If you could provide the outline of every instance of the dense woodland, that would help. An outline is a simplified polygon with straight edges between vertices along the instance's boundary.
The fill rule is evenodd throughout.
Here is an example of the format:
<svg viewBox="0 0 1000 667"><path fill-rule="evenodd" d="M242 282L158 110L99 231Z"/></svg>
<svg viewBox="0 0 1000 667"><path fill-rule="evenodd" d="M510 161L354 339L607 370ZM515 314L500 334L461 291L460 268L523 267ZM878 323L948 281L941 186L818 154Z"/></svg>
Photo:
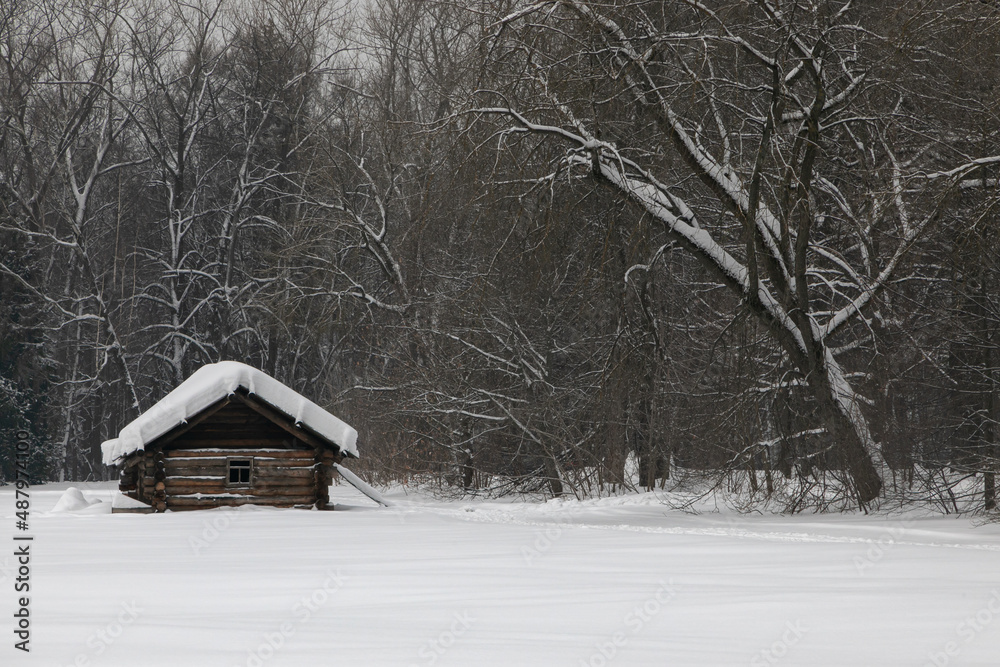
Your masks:
<svg viewBox="0 0 1000 667"><path fill-rule="evenodd" d="M203 364L229 358L255 364L357 427L363 457L352 466L374 482L432 485L443 493L590 495L636 486L719 492L735 505L786 510L889 508L916 502L950 512L995 510L995 473L1000 463L1000 4L977 0L866 2L791 0L383 0L371 3L297 0L5 0L0 10L0 432L6 446L18 428L31 431L37 479L108 479L118 474L100 463L100 444ZM3 478L11 479L12 455L0 450Z"/></svg>

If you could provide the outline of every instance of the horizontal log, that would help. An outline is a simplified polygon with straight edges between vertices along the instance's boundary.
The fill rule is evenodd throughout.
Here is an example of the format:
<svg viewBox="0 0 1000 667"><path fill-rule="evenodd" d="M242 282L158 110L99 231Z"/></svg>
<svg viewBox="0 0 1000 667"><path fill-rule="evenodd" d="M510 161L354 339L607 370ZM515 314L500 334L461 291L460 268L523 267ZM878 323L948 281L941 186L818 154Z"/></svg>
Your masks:
<svg viewBox="0 0 1000 667"><path fill-rule="evenodd" d="M281 430L263 424L257 425L216 424L203 426L191 431L177 441L195 439L229 438L245 438L288 439L288 435Z"/></svg>
<svg viewBox="0 0 1000 667"><path fill-rule="evenodd" d="M230 417L225 417L219 420L213 419L208 420L198 425L198 429L216 429L230 427L240 427L250 423L271 430L283 430L272 422L260 416L250 417L243 415L234 416Z"/></svg>
<svg viewBox="0 0 1000 667"><path fill-rule="evenodd" d="M250 454L237 454L230 456L202 457L175 457L168 460L165 466L167 470L182 467L195 467L199 466L214 467L221 466L226 467L228 460L244 460L253 459L255 464L268 468L279 467L309 467L315 465L314 458L307 456L285 457L257 456Z"/></svg>
<svg viewBox="0 0 1000 667"><path fill-rule="evenodd" d="M268 472L257 470L250 478L251 484L260 484L265 486L284 485L297 485L314 484L315 476L310 470L299 470ZM169 485L192 483L196 485L213 484L211 483L229 485L229 477L221 475L194 475L174 474L164 480Z"/></svg>
<svg viewBox="0 0 1000 667"><path fill-rule="evenodd" d="M238 506L252 504L252 500L248 498L230 498L204 499L170 498L168 501L168 507L172 510L180 510L209 509L222 506Z"/></svg>
<svg viewBox="0 0 1000 667"><path fill-rule="evenodd" d="M199 498L181 497L171 497L166 500L169 507L187 507L200 506L204 507L225 506L234 506L246 504L279 505L312 505L316 500L311 496L281 496L267 497L246 495L248 496L208 496Z"/></svg>
<svg viewBox="0 0 1000 667"><path fill-rule="evenodd" d="M180 485L167 487L166 498L171 499L178 496L182 496L202 494L213 495L223 495L238 492L238 488L228 488L224 486L207 487Z"/></svg>
<svg viewBox="0 0 1000 667"><path fill-rule="evenodd" d="M263 482L255 481L251 486L242 486L228 485L223 481L211 481L187 480L182 478L170 481L166 486L166 495L182 495L202 493L211 493L222 494L231 493L242 494L259 492L264 495L272 495L276 493L291 495L312 494L315 489L315 484L310 480L303 479L297 480L279 480Z"/></svg>
<svg viewBox="0 0 1000 667"><path fill-rule="evenodd" d="M180 438L175 441L173 449L222 448L250 448L254 449L265 448L277 448L291 449L286 445L291 439L286 436L276 437L270 437L257 431L252 432L219 434L212 436L201 434L196 437L186 438Z"/></svg>
<svg viewBox="0 0 1000 667"><path fill-rule="evenodd" d="M197 488L228 488L241 489L250 487L257 488L290 487L313 488L316 484L313 477L291 476L267 476L254 478L251 485L229 485L227 478L209 478L171 477L164 481L167 491L182 486ZM151 489L155 487L146 487Z"/></svg>
<svg viewBox="0 0 1000 667"><path fill-rule="evenodd" d="M316 462L315 454L311 452L295 451L294 454L275 456L268 452L262 452L258 454L252 454L252 458L268 465L285 465L300 466L304 464L311 465Z"/></svg>
<svg viewBox="0 0 1000 667"><path fill-rule="evenodd" d="M228 484L228 477L197 477L175 476L168 479L168 489L174 488L180 486L188 486L212 488L225 488Z"/></svg>
<svg viewBox="0 0 1000 667"><path fill-rule="evenodd" d="M206 426L210 424L216 424L220 423L229 424L260 423L263 424L269 423L266 419L251 412L234 412L220 411L198 426Z"/></svg>
<svg viewBox="0 0 1000 667"><path fill-rule="evenodd" d="M232 402L219 411L219 414L232 415L243 415L258 416L258 415L241 402Z"/></svg>
<svg viewBox="0 0 1000 667"><path fill-rule="evenodd" d="M292 469L288 468L282 469L269 469L257 468L254 472L255 480L264 481L279 480L285 478L301 478L312 479L314 476L314 471L309 468L300 468Z"/></svg>
<svg viewBox="0 0 1000 667"><path fill-rule="evenodd" d="M224 482L203 483L179 481L167 485L165 492L168 495L185 495L195 493L212 493L216 494L221 493L238 492L249 487L229 487Z"/></svg>
<svg viewBox="0 0 1000 667"><path fill-rule="evenodd" d="M228 475L226 469L221 469L217 472L205 472L203 467L198 467L195 472L182 472L168 471L167 480L191 479L210 480L215 480L224 481L228 479Z"/></svg>
<svg viewBox="0 0 1000 667"><path fill-rule="evenodd" d="M200 457L187 459L183 458L174 459L166 466L166 472L171 475L174 471L183 470L187 472L199 470L215 470L213 474L220 475L229 470L229 461L225 458L216 458ZM230 458L237 461L253 460L252 466L263 470L286 469L313 469L317 466L313 460L306 458L281 458L239 456Z"/></svg>
<svg viewBox="0 0 1000 667"><path fill-rule="evenodd" d="M153 509L150 507L134 507L126 508L119 507L115 508L112 508L112 514L148 514L153 512Z"/></svg>
<svg viewBox="0 0 1000 667"><path fill-rule="evenodd" d="M228 477L228 467L224 460L214 464L198 464L186 465L181 463L169 465L166 472L171 477L201 476L224 477Z"/></svg>
<svg viewBox="0 0 1000 667"><path fill-rule="evenodd" d="M309 506L314 504L316 500L315 496L311 495L297 496L283 496L263 497L258 495L250 497L253 503L265 505L274 505L287 506L302 505Z"/></svg>
<svg viewBox="0 0 1000 667"><path fill-rule="evenodd" d="M170 477L229 477L229 467L223 459L216 463L208 463L181 461L167 467L166 474ZM267 475L275 475L286 472L313 473L314 465L311 461L291 462L277 462L273 461L253 461L253 468L254 474Z"/></svg>
<svg viewBox="0 0 1000 667"><path fill-rule="evenodd" d="M192 429L192 434L196 431L234 429L245 429L251 427L262 429L262 432L281 431L271 423L264 419L257 417L250 417L243 415L215 420L209 420L200 424L197 429Z"/></svg>
<svg viewBox="0 0 1000 667"><path fill-rule="evenodd" d="M168 478L166 485L166 489L167 493L177 493L176 489L180 487L214 490L223 489L227 488L227 481L223 478L206 479L186 478Z"/></svg>
<svg viewBox="0 0 1000 667"><path fill-rule="evenodd" d="M260 459L254 458L253 463L253 468L258 471L269 472L280 470L314 470L316 464L310 459Z"/></svg>
<svg viewBox="0 0 1000 667"><path fill-rule="evenodd" d="M297 503L293 504L283 503L265 503L261 502L257 503L244 503L214 504L210 504L190 506L172 506L168 509L175 512L182 512L204 510L213 509L220 506L237 506L251 504L279 508L289 509L291 508L312 510L313 504L309 503L301 504Z"/></svg>
<svg viewBox="0 0 1000 667"><path fill-rule="evenodd" d="M214 438L215 434L230 432L250 432L252 437L273 437L284 432L280 429L274 428L273 425L265 422L247 422L245 423L233 421L229 422L223 422L203 423L193 430L181 437L192 438L198 438L200 434L211 433Z"/></svg>
<svg viewBox="0 0 1000 667"><path fill-rule="evenodd" d="M301 489L314 489L316 485L313 480L306 478L294 478L290 479L268 480L256 479L250 487L255 490L278 489L290 489L294 488Z"/></svg>
<svg viewBox="0 0 1000 667"><path fill-rule="evenodd" d="M168 493L185 493L177 490L182 487L186 488L205 489L215 489L221 492L226 488L226 480L222 477L211 479L196 479L185 477L175 477L166 479L166 488Z"/></svg>
<svg viewBox="0 0 1000 667"><path fill-rule="evenodd" d="M316 498L316 492L314 487L306 486L286 486L270 488L263 488L255 486L250 489L249 495L265 498L286 497L305 498L307 502L313 502Z"/></svg>
<svg viewBox="0 0 1000 667"><path fill-rule="evenodd" d="M315 457L313 450L260 447L262 448L250 448L243 450L228 448L182 449L166 451L167 461L173 458L196 458L200 457L209 458L228 457L244 455L257 457L284 458Z"/></svg>

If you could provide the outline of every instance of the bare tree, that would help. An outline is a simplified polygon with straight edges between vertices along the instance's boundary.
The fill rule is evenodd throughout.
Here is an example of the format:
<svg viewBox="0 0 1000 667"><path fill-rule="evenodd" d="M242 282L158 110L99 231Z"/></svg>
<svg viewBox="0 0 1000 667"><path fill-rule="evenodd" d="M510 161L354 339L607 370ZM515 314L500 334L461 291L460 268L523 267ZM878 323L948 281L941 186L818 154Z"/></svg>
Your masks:
<svg viewBox="0 0 1000 667"><path fill-rule="evenodd" d="M136 384L116 322L119 314L114 294L107 288L103 246L105 229L101 222L107 211L96 199L107 181L130 162L119 160L113 149L130 122L111 92L123 49L117 35L121 21L121 5L112 1L86 7L72 3L59 9L47 3L11 3L2 17L3 98L0 104L4 129L0 136L0 149L6 155L0 176L5 205L0 227L14 236L35 262L34 271L24 273L0 262L0 269L35 297L40 307L51 314L54 344L51 353L63 367L59 381L60 429L56 473L61 478L67 472L70 443L86 429L79 406L86 396L109 384L122 387L128 398L125 409L134 413L140 407ZM77 462L84 466L91 464L86 455ZM53 20L61 12L65 20Z"/></svg>
<svg viewBox="0 0 1000 667"><path fill-rule="evenodd" d="M507 119L506 142L527 135L565 144L558 168L595 177L661 225L668 240L695 254L768 330L811 393L862 506L878 497L886 464L881 447L873 439L857 392L838 356L864 334L863 315L898 273L908 250L938 220L950 194L959 183L1000 158L988 156L960 161L943 169L891 111L900 101L879 99L876 63L892 28L849 2L744 3L680 1L653 6L630 2L603 4L569 0L503 6L491 47L496 64L496 92L482 91L473 113Z"/></svg>

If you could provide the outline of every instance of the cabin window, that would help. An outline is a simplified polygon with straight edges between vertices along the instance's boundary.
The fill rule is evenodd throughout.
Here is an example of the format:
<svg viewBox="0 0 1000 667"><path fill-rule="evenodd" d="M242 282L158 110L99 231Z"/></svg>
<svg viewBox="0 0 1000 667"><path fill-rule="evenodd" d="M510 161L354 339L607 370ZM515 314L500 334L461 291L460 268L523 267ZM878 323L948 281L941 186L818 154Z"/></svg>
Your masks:
<svg viewBox="0 0 1000 667"><path fill-rule="evenodd" d="M252 459L228 459L228 485L233 486L249 486L251 478Z"/></svg>

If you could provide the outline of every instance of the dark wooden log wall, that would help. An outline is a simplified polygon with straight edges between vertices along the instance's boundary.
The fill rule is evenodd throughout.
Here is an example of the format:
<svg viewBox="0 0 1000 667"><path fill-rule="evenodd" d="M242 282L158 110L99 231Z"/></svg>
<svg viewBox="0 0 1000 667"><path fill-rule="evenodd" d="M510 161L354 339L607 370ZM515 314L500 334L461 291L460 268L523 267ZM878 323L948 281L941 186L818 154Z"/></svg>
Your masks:
<svg viewBox="0 0 1000 667"><path fill-rule="evenodd" d="M125 494L151 505L154 511L200 509L251 504L285 507L309 507L328 508L328 487L332 480L332 464L343 458L326 447L316 447L314 435L306 434L298 438L287 425L282 426L269 419L266 406L249 405L243 398L237 397L214 410L195 425L164 437L163 444L152 443L128 461L123 471L120 487ZM235 458L252 460L250 486L231 485L228 481L228 461Z"/></svg>
<svg viewBox="0 0 1000 667"><path fill-rule="evenodd" d="M317 490L315 476L316 459L314 450L260 449L215 449L174 449L166 453L166 483L167 507L173 509L197 508L251 503L284 507L311 506L317 501ZM236 486L228 484L228 461L233 458L252 460L250 486Z"/></svg>

